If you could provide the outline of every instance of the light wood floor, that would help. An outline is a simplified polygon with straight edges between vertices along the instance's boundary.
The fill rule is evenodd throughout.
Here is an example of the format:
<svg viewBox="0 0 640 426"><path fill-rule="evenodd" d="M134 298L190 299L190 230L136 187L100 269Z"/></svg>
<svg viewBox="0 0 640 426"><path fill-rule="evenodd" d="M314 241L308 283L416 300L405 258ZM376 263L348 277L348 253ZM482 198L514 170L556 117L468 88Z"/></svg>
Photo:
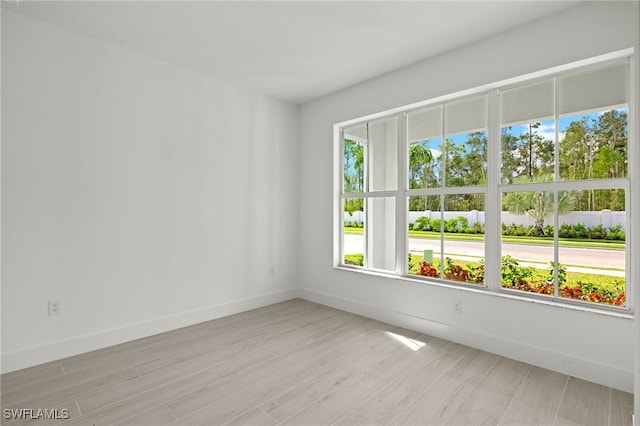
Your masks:
<svg viewBox="0 0 640 426"><path fill-rule="evenodd" d="M79 425L216 425L220 424L281 425L387 425L444 424L631 425L632 395L613 389L306 301L297 299L4 375L1 379L3 424L20 425L25 423ZM5 420L6 408L69 409L68 420Z"/></svg>

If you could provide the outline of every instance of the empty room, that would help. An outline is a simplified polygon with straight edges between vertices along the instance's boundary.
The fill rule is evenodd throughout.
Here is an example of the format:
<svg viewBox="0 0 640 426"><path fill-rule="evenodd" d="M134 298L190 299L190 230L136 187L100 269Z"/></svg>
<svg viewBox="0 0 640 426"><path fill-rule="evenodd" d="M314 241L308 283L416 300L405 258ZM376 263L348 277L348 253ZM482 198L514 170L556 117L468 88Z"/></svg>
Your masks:
<svg viewBox="0 0 640 426"><path fill-rule="evenodd" d="M640 405L640 231L640 59L640 2L634 1L57 1L6 0L1 5L1 424L128 425L420 425L639 425Z"/></svg>

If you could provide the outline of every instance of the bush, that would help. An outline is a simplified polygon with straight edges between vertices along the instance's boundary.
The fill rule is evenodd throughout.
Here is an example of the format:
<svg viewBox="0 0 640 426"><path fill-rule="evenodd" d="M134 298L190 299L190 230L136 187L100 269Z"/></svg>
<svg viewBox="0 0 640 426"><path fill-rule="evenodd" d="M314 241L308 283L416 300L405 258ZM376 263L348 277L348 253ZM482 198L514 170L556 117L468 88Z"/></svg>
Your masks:
<svg viewBox="0 0 640 426"><path fill-rule="evenodd" d="M596 225L596 226L588 228L587 232L588 236L588 238L593 239L603 239L607 237L607 232L603 227L601 224Z"/></svg>
<svg viewBox="0 0 640 426"><path fill-rule="evenodd" d="M482 226L479 222L475 222L473 225L472 229L474 234L484 234L484 226Z"/></svg>
<svg viewBox="0 0 640 426"><path fill-rule="evenodd" d="M453 233L457 232L458 228L458 220L457 218L453 218L445 221L445 227L444 231L447 232Z"/></svg>
<svg viewBox="0 0 640 426"><path fill-rule="evenodd" d="M588 238L588 232L586 227L584 223L577 223L572 226L572 228L574 232L575 238Z"/></svg>
<svg viewBox="0 0 640 426"><path fill-rule="evenodd" d="M501 258L501 277L503 286L514 287L520 286L528 281L533 275L533 267L524 267L520 266L516 259L511 256L507 255Z"/></svg>
<svg viewBox="0 0 640 426"><path fill-rule="evenodd" d="M413 228L415 230L419 230L426 231L430 230L430 222L431 222L429 218L425 216L421 216L416 219L414 223Z"/></svg>
<svg viewBox="0 0 640 426"><path fill-rule="evenodd" d="M617 225L612 227L611 228L610 226L608 235L605 238L609 240L625 241L625 233L622 229L622 225Z"/></svg>
<svg viewBox="0 0 640 426"><path fill-rule="evenodd" d="M525 229L523 225L520 225L513 223L511 225L507 226L503 226L503 235L510 236L524 236L529 235L529 229Z"/></svg>
<svg viewBox="0 0 640 426"><path fill-rule="evenodd" d="M547 236L553 236L554 234L554 229L553 225L546 225L544 228L544 235Z"/></svg>
<svg viewBox="0 0 640 426"><path fill-rule="evenodd" d="M457 219L457 221L460 227L468 227L468 220L466 217L462 216L458 216Z"/></svg>
<svg viewBox="0 0 640 426"><path fill-rule="evenodd" d="M561 238L571 238L572 236L572 229L571 225L563 223L560 227L558 231L558 236Z"/></svg>

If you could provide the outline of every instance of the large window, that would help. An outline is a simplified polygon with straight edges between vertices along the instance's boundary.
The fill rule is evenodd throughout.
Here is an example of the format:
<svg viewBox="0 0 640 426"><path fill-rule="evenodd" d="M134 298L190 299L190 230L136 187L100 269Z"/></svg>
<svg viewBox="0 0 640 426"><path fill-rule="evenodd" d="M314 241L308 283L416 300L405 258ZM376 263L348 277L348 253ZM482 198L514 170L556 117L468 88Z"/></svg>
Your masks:
<svg viewBox="0 0 640 426"><path fill-rule="evenodd" d="M626 237L630 203L629 160L630 60L626 57L574 68L537 74L535 79L525 78L460 97L454 95L444 101L428 103L371 120L340 126L339 264L358 270L373 270L431 282L438 282L567 302L627 309L629 270Z"/></svg>

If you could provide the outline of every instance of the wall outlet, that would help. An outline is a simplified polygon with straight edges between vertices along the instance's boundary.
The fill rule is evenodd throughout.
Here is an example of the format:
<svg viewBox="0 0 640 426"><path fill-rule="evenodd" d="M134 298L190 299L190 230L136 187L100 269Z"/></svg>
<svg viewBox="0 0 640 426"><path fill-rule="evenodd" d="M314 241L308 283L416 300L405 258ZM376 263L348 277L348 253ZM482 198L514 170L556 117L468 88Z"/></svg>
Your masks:
<svg viewBox="0 0 640 426"><path fill-rule="evenodd" d="M61 299L53 299L48 301L48 314L49 316L54 315L59 315L61 312Z"/></svg>
<svg viewBox="0 0 640 426"><path fill-rule="evenodd" d="M458 299L454 299L452 302L452 306L453 312L454 312L460 315L462 312L462 301Z"/></svg>

